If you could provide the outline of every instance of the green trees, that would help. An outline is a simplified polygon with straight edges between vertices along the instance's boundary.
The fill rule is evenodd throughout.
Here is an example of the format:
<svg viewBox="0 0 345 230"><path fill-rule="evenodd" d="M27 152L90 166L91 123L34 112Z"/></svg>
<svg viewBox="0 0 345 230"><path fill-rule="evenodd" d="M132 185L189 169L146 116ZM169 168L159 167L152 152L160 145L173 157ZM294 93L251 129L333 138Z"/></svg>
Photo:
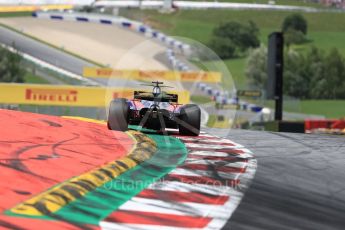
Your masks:
<svg viewBox="0 0 345 230"><path fill-rule="evenodd" d="M345 99L345 61L343 56L334 48L327 54L317 48L313 47L304 55L291 49L286 52L284 56L284 94L301 99ZM267 63L267 50L264 46L259 49L253 50L248 59L246 73L248 81L253 87L264 88L267 80L267 66L264 64Z"/></svg>
<svg viewBox="0 0 345 230"><path fill-rule="evenodd" d="M343 56L339 53L337 49L333 48L330 52L326 57L325 62L325 68L326 66L325 72L326 78L325 87L326 91L324 97L331 99L341 98L345 98L345 64Z"/></svg>
<svg viewBox="0 0 345 230"><path fill-rule="evenodd" d="M285 68L284 73L284 87L283 89L286 94L302 99L305 99L308 94L309 90L309 77L308 73L306 76L304 67L305 65L305 60L304 56L301 55L293 50L290 50L285 54L284 59L285 59L284 64Z"/></svg>
<svg viewBox="0 0 345 230"><path fill-rule="evenodd" d="M291 14L285 18L282 24L282 30L284 34L284 40L285 44L289 47L292 44L301 44L307 41L306 37L307 31L307 22L305 18L300 14Z"/></svg>
<svg viewBox="0 0 345 230"><path fill-rule="evenodd" d="M232 21L234 22L229 22L221 24L213 30L213 35L214 35L210 42L210 46L219 56L219 57L223 59L232 58L244 52L249 48L253 47L254 48L259 46L260 42L258 38L259 30L255 23L251 21L248 22L248 24L243 24Z"/></svg>
<svg viewBox="0 0 345 230"><path fill-rule="evenodd" d="M247 66L245 72L249 85L261 89L265 88L265 86L267 79L267 48L263 46L260 47L251 51L247 60Z"/></svg>
<svg viewBox="0 0 345 230"><path fill-rule="evenodd" d="M221 59L225 59L234 57L235 55L236 47L232 40L226 38L220 37L215 37L211 39L210 43L212 48Z"/></svg>
<svg viewBox="0 0 345 230"><path fill-rule="evenodd" d="M297 14L292 14L286 17L283 22L282 27L282 31L285 32L291 29L302 32L305 36L307 33L307 22L305 18L300 14L295 13Z"/></svg>
<svg viewBox="0 0 345 230"><path fill-rule="evenodd" d="M308 83L309 89L306 93L306 98L321 99L345 99L345 61L343 56L339 52L335 47L327 54L318 49L314 47L306 54L305 62L300 68L303 73L303 77Z"/></svg>
<svg viewBox="0 0 345 230"><path fill-rule="evenodd" d="M293 44L301 44L306 42L308 40L304 37L306 36L300 31L299 31L292 29L288 29L288 30L284 32L284 42L286 45L288 47Z"/></svg>
<svg viewBox="0 0 345 230"><path fill-rule="evenodd" d="M5 49L0 47L0 82L16 82L20 83L24 82L24 77L25 71L21 67L20 62L21 64L22 57L17 53L13 53Z"/></svg>

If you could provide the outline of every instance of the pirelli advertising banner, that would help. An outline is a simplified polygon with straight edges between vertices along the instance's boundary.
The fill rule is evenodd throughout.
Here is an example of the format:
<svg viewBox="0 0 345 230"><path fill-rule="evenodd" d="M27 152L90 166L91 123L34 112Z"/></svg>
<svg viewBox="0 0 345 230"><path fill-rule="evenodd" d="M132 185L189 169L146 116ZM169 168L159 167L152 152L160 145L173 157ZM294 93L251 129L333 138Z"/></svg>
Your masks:
<svg viewBox="0 0 345 230"><path fill-rule="evenodd" d="M221 73L217 72L189 72L167 71L151 71L129 70L119 70L108 68L104 68L84 67L83 72L83 77L104 78L116 78L136 80L143 81L151 81L156 79L170 81L196 82L203 82L216 83L221 82Z"/></svg>
<svg viewBox="0 0 345 230"><path fill-rule="evenodd" d="M4 83L0 83L0 104L25 104L40 105L63 106L97 107L106 107L113 98L125 98L132 99L134 88L115 88L99 87L77 86L68 86L28 84ZM179 97L179 103L184 104L189 103L189 91L167 91L171 93L177 93Z"/></svg>

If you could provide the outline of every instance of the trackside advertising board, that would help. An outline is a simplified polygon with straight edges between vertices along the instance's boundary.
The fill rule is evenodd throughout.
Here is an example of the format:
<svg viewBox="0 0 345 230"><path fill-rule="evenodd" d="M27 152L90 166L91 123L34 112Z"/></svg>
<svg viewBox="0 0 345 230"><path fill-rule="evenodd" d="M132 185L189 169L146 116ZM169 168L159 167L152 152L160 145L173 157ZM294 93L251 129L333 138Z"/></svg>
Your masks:
<svg viewBox="0 0 345 230"><path fill-rule="evenodd" d="M91 87L84 86L54 85L23 84L9 83L0 83L0 103L5 104L24 104L41 105L64 106L99 107L106 107L113 98L124 98L133 99L133 91L138 89L131 88ZM189 103L189 91L167 91L170 93L177 93L179 96L179 103L184 104Z"/></svg>
<svg viewBox="0 0 345 230"><path fill-rule="evenodd" d="M28 12L42 10L63 10L72 9L73 7L73 5L54 4L52 5L25 5L15 6L12 2L11 4L13 5L4 5L0 6L0 12Z"/></svg>
<svg viewBox="0 0 345 230"><path fill-rule="evenodd" d="M221 82L221 73L217 72L189 72L167 71L155 71L147 70L143 71L137 70L120 70L108 68L104 68L84 67L83 72L83 77L106 78L116 78L136 80L143 81L151 81L157 79L171 81L194 82L205 82L216 83Z"/></svg>

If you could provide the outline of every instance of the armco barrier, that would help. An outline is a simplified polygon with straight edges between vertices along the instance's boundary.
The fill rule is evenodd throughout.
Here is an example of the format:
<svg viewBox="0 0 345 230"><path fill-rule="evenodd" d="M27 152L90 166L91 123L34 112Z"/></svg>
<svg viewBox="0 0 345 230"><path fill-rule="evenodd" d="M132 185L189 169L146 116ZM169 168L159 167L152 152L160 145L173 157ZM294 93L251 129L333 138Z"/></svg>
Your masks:
<svg viewBox="0 0 345 230"><path fill-rule="evenodd" d="M84 67L83 72L83 77L106 78L116 78L136 80L143 81L152 81L152 79L158 79L170 81L195 82L202 82L217 83L221 82L221 73L217 72L196 72L198 71L190 72L166 71L153 71L145 70L147 71L135 70L112 69L110 68Z"/></svg>
<svg viewBox="0 0 345 230"><path fill-rule="evenodd" d="M163 43L167 46L183 53L190 53L190 47L189 45L175 39L155 30L148 26L140 22L135 21L127 19L123 17L119 17L100 15L95 14L79 13L50 12L34 12L33 16L37 18L57 20L88 22L97 23L109 25L115 25L120 26L124 28L133 30L145 36L159 41Z"/></svg>
<svg viewBox="0 0 345 230"><path fill-rule="evenodd" d="M30 84L0 83L0 104L26 104L39 105L62 106L98 107L103 107L107 106L110 100L114 98L127 98L129 99L133 98L133 94L134 88L115 88L97 87L75 86L46 85ZM184 104L189 103L189 91L169 91L169 92L178 94L180 103Z"/></svg>

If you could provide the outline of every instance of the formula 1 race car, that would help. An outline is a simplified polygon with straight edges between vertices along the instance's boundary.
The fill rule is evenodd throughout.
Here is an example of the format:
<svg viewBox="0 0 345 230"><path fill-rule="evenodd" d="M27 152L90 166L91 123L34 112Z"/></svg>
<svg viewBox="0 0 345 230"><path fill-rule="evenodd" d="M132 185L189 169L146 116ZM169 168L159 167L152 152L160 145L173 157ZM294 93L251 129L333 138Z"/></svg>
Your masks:
<svg viewBox="0 0 345 230"><path fill-rule="evenodd" d="M185 104L187 105L178 104L178 95L169 93L162 91L162 88L171 88L173 87L161 85L164 83L157 81L145 86L152 86L153 88L152 92L142 91L134 91L134 98L130 100L122 98L113 99L110 103L108 118L108 128L111 130L125 131L128 129L128 125L135 125L144 128L156 130L164 132L166 128L175 129L179 129L179 133L182 135L193 136L198 136L200 132L200 122L201 114L199 106L192 104Z"/></svg>

